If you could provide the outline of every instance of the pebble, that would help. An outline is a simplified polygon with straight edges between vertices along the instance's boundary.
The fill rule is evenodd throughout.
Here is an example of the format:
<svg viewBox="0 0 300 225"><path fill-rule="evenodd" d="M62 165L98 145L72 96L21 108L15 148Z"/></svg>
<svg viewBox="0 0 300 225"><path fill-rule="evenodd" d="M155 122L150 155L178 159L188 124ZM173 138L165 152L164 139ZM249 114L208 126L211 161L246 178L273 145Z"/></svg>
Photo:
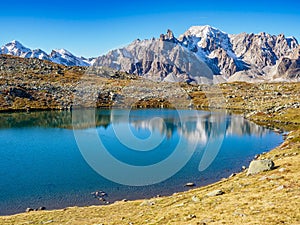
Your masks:
<svg viewBox="0 0 300 225"><path fill-rule="evenodd" d="M261 154L256 154L254 157L254 159L258 159L260 155Z"/></svg>
<svg viewBox="0 0 300 225"><path fill-rule="evenodd" d="M47 221L41 222L42 224L46 224L53 223L55 221L53 220L49 220Z"/></svg>
<svg viewBox="0 0 300 225"><path fill-rule="evenodd" d="M188 220L190 220L196 218L196 215L192 214L190 214L183 219Z"/></svg>
<svg viewBox="0 0 300 225"><path fill-rule="evenodd" d="M44 206L37 208L37 212L38 211L46 210L46 207L42 207Z"/></svg>
<svg viewBox="0 0 300 225"><path fill-rule="evenodd" d="M279 191L285 188L285 186L283 185L281 185L275 189L278 191Z"/></svg>
<svg viewBox="0 0 300 225"><path fill-rule="evenodd" d="M200 202L200 199L196 196L192 196L192 201L195 202Z"/></svg>
<svg viewBox="0 0 300 225"><path fill-rule="evenodd" d="M258 180L261 181L268 179L267 178L267 176L263 176Z"/></svg>
<svg viewBox="0 0 300 225"><path fill-rule="evenodd" d="M30 208L26 208L25 212L35 211L33 210L35 209Z"/></svg>
<svg viewBox="0 0 300 225"><path fill-rule="evenodd" d="M236 176L236 173L233 173L228 177L231 178L233 177Z"/></svg>
<svg viewBox="0 0 300 225"><path fill-rule="evenodd" d="M181 204L174 205L174 207L180 207L184 206L184 203L179 203Z"/></svg>
<svg viewBox="0 0 300 225"><path fill-rule="evenodd" d="M206 196L211 197L221 195L225 193L221 190L215 190L213 191L212 191L206 194Z"/></svg>
<svg viewBox="0 0 300 225"><path fill-rule="evenodd" d="M282 176L281 176L273 174L274 175L269 176L268 179L272 180L276 180L281 179L284 177Z"/></svg>
<svg viewBox="0 0 300 225"><path fill-rule="evenodd" d="M277 171L282 172L283 172L287 169L284 168L281 168Z"/></svg>
<svg viewBox="0 0 300 225"><path fill-rule="evenodd" d="M153 201L146 200L144 201L139 205L142 206L151 206L155 205L155 202Z"/></svg>
<svg viewBox="0 0 300 225"><path fill-rule="evenodd" d="M103 198L101 197L97 199L100 201L106 202L104 201L107 201Z"/></svg>

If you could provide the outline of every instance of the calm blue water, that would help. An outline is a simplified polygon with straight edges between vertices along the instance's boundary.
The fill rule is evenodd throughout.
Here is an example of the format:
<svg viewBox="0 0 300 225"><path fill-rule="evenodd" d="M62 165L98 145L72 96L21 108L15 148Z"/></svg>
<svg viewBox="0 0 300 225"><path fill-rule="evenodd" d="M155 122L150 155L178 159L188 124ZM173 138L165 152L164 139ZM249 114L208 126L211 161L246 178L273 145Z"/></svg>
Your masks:
<svg viewBox="0 0 300 225"><path fill-rule="evenodd" d="M270 150L282 142L282 136L245 120L241 117L222 113L214 113L194 111L156 110L132 110L127 119L127 111L121 110L98 110L96 114L96 127L88 123L77 124L75 131L87 142L87 147L93 149L93 144L89 137L94 129L111 157L126 164L139 168L155 165L168 160L170 155L175 154L175 148L181 143L178 155L168 168L174 175L167 177L162 182L150 184L167 171L160 169L159 173L153 170L152 177L146 174L138 180L142 186L125 185L120 182L112 182L107 174L100 174L91 167L91 163L86 161L90 149L84 150L77 146L72 127L72 112L41 112L0 114L0 215L22 212L28 207L37 208L44 205L47 209L62 208L75 205L79 206L100 204L104 204L93 197L90 193L99 190L104 190L108 195L105 200L112 202L123 199L133 199L163 195L169 195L175 192L187 190L184 184L188 182L194 182L198 186L209 184L240 170L243 165L247 166L255 154ZM125 182L130 182L134 175L125 170L119 170L112 162L100 162L121 177L125 177ZM204 158L212 161L204 171L198 171L199 163ZM189 159L182 169L177 168L184 158ZM100 151L99 156L95 157L95 164L102 156ZM91 112L79 112L83 117ZM152 147L146 151L137 150L136 148L146 149ZM215 154L215 159L209 159ZM143 186L147 181L149 185Z"/></svg>

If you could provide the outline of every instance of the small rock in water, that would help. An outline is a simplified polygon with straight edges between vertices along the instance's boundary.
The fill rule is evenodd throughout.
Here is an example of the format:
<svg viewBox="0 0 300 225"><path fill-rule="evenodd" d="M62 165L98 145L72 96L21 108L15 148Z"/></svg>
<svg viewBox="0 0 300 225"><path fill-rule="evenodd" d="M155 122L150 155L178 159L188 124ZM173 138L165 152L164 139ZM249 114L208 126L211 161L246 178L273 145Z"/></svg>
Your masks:
<svg viewBox="0 0 300 225"><path fill-rule="evenodd" d="M260 155L261 154L256 154L254 157L254 159L258 159Z"/></svg>
<svg viewBox="0 0 300 225"><path fill-rule="evenodd" d="M26 208L25 212L35 211L33 210L35 209L30 208Z"/></svg>
<svg viewBox="0 0 300 225"><path fill-rule="evenodd" d="M37 212L38 211L46 210L46 207L42 207L44 206L37 208Z"/></svg>
<svg viewBox="0 0 300 225"><path fill-rule="evenodd" d="M106 201L103 197L99 197L98 200L104 202Z"/></svg>
<svg viewBox="0 0 300 225"><path fill-rule="evenodd" d="M233 173L228 177L231 178L233 177L236 176L236 173Z"/></svg>
<svg viewBox="0 0 300 225"><path fill-rule="evenodd" d="M194 187L195 185L195 183L191 182L186 183L184 186L189 187Z"/></svg>
<svg viewBox="0 0 300 225"><path fill-rule="evenodd" d="M268 159L265 159L261 160L254 160L250 163L249 168L247 174L247 175L251 175L259 173L264 171L268 171L274 169L274 162L272 160Z"/></svg>
<svg viewBox="0 0 300 225"><path fill-rule="evenodd" d="M214 191L207 193L206 196L211 197L221 195L225 193L221 190L214 190Z"/></svg>
<svg viewBox="0 0 300 225"><path fill-rule="evenodd" d="M248 168L246 166L242 166L242 170L246 170Z"/></svg>

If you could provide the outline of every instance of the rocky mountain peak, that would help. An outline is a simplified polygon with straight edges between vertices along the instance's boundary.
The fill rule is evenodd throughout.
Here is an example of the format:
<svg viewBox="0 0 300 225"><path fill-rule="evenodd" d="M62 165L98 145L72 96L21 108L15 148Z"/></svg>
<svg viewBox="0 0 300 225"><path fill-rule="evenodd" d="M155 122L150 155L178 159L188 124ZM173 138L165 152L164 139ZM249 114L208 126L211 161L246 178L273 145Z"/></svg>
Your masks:
<svg viewBox="0 0 300 225"><path fill-rule="evenodd" d="M231 35L211 26L206 25L204 26L192 26L177 39L171 30L167 30L167 34L161 34L159 40L160 44L156 44L156 39L135 42L121 49L113 51L106 55L99 57L101 65L128 72L132 72L142 76L149 76L150 73L154 74L157 80L182 80L202 82L202 79L193 79L192 72L186 69L186 65L195 63L204 65L208 72L204 73L206 78L210 79L212 74L218 80L228 80L233 81L237 80L254 81L259 77L259 81L271 79L275 72L282 74L284 70L290 70L288 78L299 77L291 74L295 72L298 65L298 61L294 61L284 60L278 67L281 58L288 57L299 58L298 42L294 37L288 38L283 35L273 35L263 32L257 34L251 33L244 33ZM161 55L161 47L165 48L169 55ZM148 50L140 50L148 45ZM191 54L198 60L192 60ZM203 78L203 73L198 75ZM158 60L163 58L163 62Z"/></svg>
<svg viewBox="0 0 300 225"><path fill-rule="evenodd" d="M160 39L158 40L162 41L166 41L174 43L177 43L178 41L175 37L173 33L170 29L168 29L166 34L162 34L160 35Z"/></svg>
<svg viewBox="0 0 300 225"><path fill-rule="evenodd" d="M25 47L19 42L15 40L12 41L1 47L1 54L5 54L19 56L23 56L27 53L31 51L30 49Z"/></svg>

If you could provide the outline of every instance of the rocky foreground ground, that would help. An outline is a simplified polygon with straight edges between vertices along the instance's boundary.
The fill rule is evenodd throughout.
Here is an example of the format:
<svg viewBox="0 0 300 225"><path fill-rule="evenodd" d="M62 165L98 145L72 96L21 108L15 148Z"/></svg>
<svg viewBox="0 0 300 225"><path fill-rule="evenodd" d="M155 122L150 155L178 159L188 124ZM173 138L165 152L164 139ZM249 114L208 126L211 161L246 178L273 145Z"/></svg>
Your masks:
<svg viewBox="0 0 300 225"><path fill-rule="evenodd" d="M117 202L106 206L72 207L59 210L30 212L11 216L0 216L0 224L300 224L300 185L299 181L300 171L299 167L300 163L300 83L263 83L259 84L237 83L226 83L214 86L164 83L157 83L127 74L113 71L107 69L100 71L96 68L87 70L80 67L66 67L34 59L26 60L1 55L0 66L0 111L33 110L50 110L54 109L65 110L80 106L99 107L175 107L203 109L224 109L233 110L258 123L279 130L285 130L290 132L284 143L268 153L259 156L260 159L271 159L275 164L275 168L269 171L247 176L247 170L208 186L197 188L181 193L176 193L171 196L161 197L145 200ZM82 102L80 96L85 96Z"/></svg>

